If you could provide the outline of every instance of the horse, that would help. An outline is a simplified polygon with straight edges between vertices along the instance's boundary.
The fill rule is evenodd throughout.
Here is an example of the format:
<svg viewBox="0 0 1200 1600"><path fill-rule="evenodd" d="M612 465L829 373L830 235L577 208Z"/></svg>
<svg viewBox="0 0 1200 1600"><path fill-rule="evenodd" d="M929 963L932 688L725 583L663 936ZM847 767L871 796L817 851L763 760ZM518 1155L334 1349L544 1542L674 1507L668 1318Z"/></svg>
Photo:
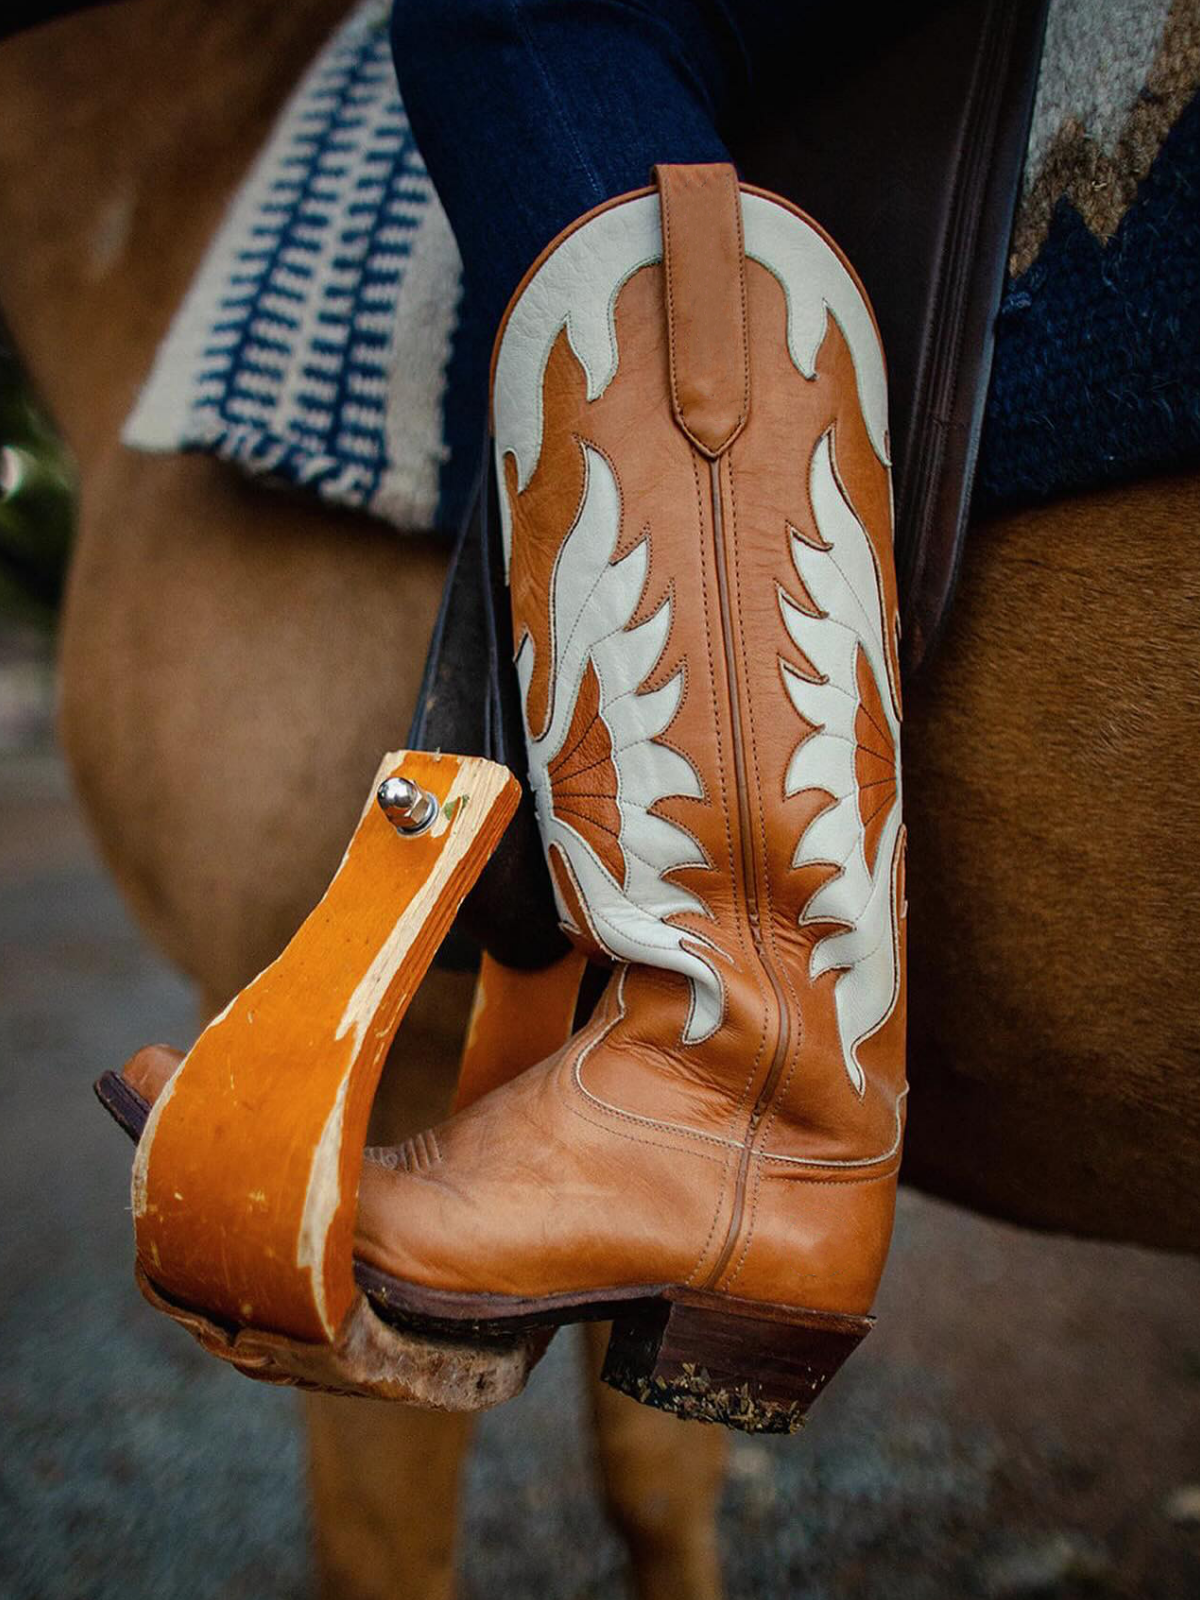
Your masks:
<svg viewBox="0 0 1200 1600"><path fill-rule="evenodd" d="M346 1L128 0L9 39L0 48L0 297L24 360L80 465L81 517L60 630L60 736L102 853L143 926L215 1012L280 950L323 889L351 831L379 755L408 723L446 567L445 548L313 502L250 486L207 457L139 457L119 446L120 425L228 198L298 73L346 10ZM1193 1251L1200 1239L1200 994L1185 979L1196 965L1200 893L1184 847L1200 822L1200 797L1182 756L1200 704L1199 553L1190 534L1200 516L1200 476L1184 473L1000 515L972 529L954 610L936 658L907 688L911 1108L905 1178L930 1192L1028 1226ZM353 1596L452 1593L455 1492L470 1425L457 1417L313 1396L306 1400L317 1560L326 1593ZM714 1517L724 1469L722 1436L655 1415L595 1385L593 1409L605 1504L629 1545L639 1595L719 1593ZM377 1104L372 1140L389 1143L437 1120L449 1098L472 986L467 975L433 972L408 1014Z"/></svg>

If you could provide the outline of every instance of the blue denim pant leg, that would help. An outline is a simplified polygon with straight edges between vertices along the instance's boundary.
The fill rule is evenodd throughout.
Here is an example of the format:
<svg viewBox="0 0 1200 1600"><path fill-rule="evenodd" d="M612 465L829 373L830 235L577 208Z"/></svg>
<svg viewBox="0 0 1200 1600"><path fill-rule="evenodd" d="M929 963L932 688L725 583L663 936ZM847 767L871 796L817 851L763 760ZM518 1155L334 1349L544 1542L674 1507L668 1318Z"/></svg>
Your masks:
<svg viewBox="0 0 1200 1600"><path fill-rule="evenodd" d="M554 236L595 204L648 183L655 162L711 162L731 159L720 131L728 112L750 82L750 54L778 28L777 16L820 0L624 0L395 0L391 35L401 92L417 142L448 215L462 255L464 290L445 400L448 439L483 438L490 347L502 312L525 270ZM453 460L443 473L444 503L456 507L464 474Z"/></svg>
<svg viewBox="0 0 1200 1600"><path fill-rule="evenodd" d="M655 161L702 162L730 159L718 129L725 104L746 70L737 35L716 0L396 0L393 13L393 45L401 92L416 139L457 237L474 312L494 328L521 275L547 242L579 215L607 198L646 184Z"/></svg>
<svg viewBox="0 0 1200 1600"><path fill-rule="evenodd" d="M607 199L647 184L653 164L730 161L722 131L744 100L779 61L802 58L805 23L831 0L393 0L392 42L400 88L414 134L456 236L463 262L463 291L444 401L444 429L452 451L442 471L442 511L453 526L478 469L473 442L484 436L489 358L499 318L521 277L549 240L583 213Z"/></svg>

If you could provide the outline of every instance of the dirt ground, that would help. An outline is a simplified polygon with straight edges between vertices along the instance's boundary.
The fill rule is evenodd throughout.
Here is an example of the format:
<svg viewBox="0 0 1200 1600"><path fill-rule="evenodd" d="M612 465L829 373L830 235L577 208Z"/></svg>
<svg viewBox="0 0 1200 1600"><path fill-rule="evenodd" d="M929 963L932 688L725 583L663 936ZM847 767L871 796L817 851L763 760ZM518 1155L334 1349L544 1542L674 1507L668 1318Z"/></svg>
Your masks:
<svg viewBox="0 0 1200 1600"><path fill-rule="evenodd" d="M292 1397L252 1385L205 1359L177 1329L153 1317L132 1288L127 1143L91 1100L90 1080L152 1037L187 1043L195 1027L191 995L136 932L92 854L58 758L39 729L48 679L26 661L19 683L0 653L0 828L0 1325L0 1597L4 1600L292 1600L309 1594L300 1443ZM1176 1600L1200 1598L1200 1262L1028 1234L907 1194L873 1335L794 1441L736 1441L722 1521L729 1594L826 1600L1116 1596ZM573 1347L561 1337L523 1398L484 1419L469 1470L462 1564L464 1596L591 1600L625 1593L621 1551L601 1522L581 1424Z"/></svg>

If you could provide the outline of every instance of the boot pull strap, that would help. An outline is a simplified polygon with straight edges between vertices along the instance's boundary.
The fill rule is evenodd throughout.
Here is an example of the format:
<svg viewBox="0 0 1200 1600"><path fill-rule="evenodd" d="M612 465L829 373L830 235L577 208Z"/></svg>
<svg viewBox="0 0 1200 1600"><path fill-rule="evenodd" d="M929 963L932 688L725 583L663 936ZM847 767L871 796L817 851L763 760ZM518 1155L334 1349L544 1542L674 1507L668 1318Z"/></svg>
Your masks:
<svg viewBox="0 0 1200 1600"><path fill-rule="evenodd" d="M674 415L681 429L703 454L714 459L728 449L746 422L749 408L749 352L747 334L744 248L740 189L734 168L727 164L658 166L653 171L660 196L671 386Z"/></svg>

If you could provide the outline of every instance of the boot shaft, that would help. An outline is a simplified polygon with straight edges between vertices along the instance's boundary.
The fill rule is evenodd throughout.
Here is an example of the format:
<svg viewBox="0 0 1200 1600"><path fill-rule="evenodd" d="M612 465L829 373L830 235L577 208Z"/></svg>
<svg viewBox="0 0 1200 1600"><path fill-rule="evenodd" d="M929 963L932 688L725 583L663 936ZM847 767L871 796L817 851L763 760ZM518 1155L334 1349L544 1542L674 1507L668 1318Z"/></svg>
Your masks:
<svg viewBox="0 0 1200 1600"><path fill-rule="evenodd" d="M684 1084L682 1117L734 1115L738 1141L807 1167L894 1161L903 1088L903 833L900 814L899 688L884 364L877 331L859 282L821 230L779 199L739 186L731 168L658 168L657 187L599 208L553 244L518 290L496 343L493 414L518 671L537 809L563 924L582 948L626 964L620 982L629 1051L667 1047Z"/></svg>

